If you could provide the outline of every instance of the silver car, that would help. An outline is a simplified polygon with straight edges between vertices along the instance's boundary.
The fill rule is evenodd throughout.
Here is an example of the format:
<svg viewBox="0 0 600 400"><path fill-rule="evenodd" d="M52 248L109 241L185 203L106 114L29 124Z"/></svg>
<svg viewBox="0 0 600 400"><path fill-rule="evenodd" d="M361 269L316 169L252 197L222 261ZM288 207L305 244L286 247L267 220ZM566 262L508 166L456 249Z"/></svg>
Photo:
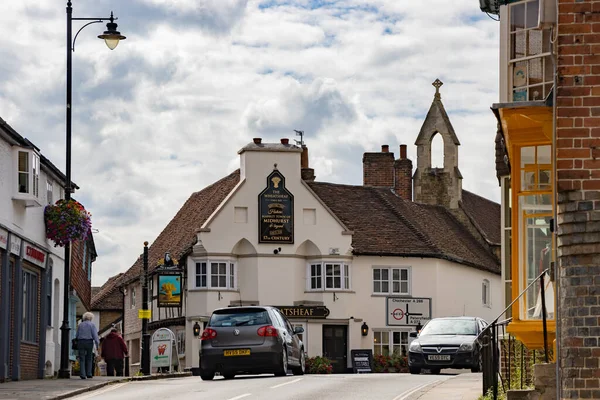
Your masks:
<svg viewBox="0 0 600 400"><path fill-rule="evenodd" d="M203 380L212 380L218 371L225 379L231 379L237 374L248 374L273 373L277 376L285 376L289 367L295 375L302 375L305 371L305 352L303 344L297 334L303 332L303 328L299 327L293 329L289 321L277 308L267 306L263 307L253 306L251 307L231 307L218 309L213 312L207 326L201 335L200 364L200 375Z"/></svg>

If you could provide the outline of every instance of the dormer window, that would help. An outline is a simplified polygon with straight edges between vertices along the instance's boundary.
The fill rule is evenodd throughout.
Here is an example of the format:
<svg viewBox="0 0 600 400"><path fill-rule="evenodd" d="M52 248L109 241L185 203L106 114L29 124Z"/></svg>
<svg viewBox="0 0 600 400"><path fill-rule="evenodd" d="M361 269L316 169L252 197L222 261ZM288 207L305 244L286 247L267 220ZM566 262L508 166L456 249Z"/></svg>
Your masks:
<svg viewBox="0 0 600 400"><path fill-rule="evenodd" d="M16 183L14 189L14 194L13 199L24 203L26 207L33 206L42 206L39 197L40 163L39 155L32 149L16 148L15 155L16 166L15 170L16 174Z"/></svg>

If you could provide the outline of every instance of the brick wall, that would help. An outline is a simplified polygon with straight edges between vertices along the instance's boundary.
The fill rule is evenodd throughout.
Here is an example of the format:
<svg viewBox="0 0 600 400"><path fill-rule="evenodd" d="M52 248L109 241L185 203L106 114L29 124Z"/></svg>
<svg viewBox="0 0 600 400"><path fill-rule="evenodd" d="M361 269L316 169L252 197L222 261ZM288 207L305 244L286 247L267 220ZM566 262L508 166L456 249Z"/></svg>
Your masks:
<svg viewBox="0 0 600 400"><path fill-rule="evenodd" d="M389 152L389 147L383 144L381 153L364 153L363 158L363 186L391 187L394 187L394 154Z"/></svg>
<svg viewBox="0 0 600 400"><path fill-rule="evenodd" d="M403 199L412 201L412 175L413 165L411 160L406 157L406 146L402 145L400 152L400 158L394 162L394 170L395 174L394 191Z"/></svg>
<svg viewBox="0 0 600 400"><path fill-rule="evenodd" d="M600 399L599 341L600 335L600 106L600 1L590 0L558 0L559 7L558 22L557 54L558 58L556 154L558 202L557 206L559 287L558 303L560 315L560 353L562 398L567 399L591 398Z"/></svg>
<svg viewBox="0 0 600 400"><path fill-rule="evenodd" d="M91 282L88 278L88 271L87 269L89 265L90 253L89 248L85 253L86 260L83 259L84 255L84 248L85 242L81 241L72 242L71 274L71 284L77 293L80 299L87 310L91 310ZM85 264L86 268L82 268Z"/></svg>

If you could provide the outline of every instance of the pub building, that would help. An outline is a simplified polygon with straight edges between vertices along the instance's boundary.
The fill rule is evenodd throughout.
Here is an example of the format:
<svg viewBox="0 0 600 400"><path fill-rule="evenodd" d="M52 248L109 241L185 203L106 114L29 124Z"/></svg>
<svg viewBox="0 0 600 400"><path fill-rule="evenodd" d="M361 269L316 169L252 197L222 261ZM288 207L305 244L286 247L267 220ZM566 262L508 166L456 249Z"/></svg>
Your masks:
<svg viewBox="0 0 600 400"><path fill-rule="evenodd" d="M307 145L293 145L285 138L276 143L265 143L258 137L239 150L240 168L204 189L193 193L149 247L151 302L150 330L167 326L177 333L181 363L190 370L199 366L200 335L213 310L222 307L252 305L271 305L279 307L295 326L303 326L302 338L308 357L323 355L332 360L335 372L350 371L352 349L370 349L376 354L407 353L409 332L432 317L469 315L491 320L501 312L500 249L500 206L462 188L462 176L458 168L458 148L460 144L436 89L436 95L416 140L418 158L415 172L405 144L401 146L398 160L385 144L380 151L363 153L363 185L348 185L315 181L315 171L309 167ZM125 294L125 339L133 352L132 369L139 360L141 321L138 317L141 295L140 277L142 262L141 256L128 271L100 290L98 299L120 286ZM181 275L181 301L169 307L158 307L157 279L164 267L155 267L168 251L178 261ZM444 142L444 168L431 168L431 141L438 133Z"/></svg>

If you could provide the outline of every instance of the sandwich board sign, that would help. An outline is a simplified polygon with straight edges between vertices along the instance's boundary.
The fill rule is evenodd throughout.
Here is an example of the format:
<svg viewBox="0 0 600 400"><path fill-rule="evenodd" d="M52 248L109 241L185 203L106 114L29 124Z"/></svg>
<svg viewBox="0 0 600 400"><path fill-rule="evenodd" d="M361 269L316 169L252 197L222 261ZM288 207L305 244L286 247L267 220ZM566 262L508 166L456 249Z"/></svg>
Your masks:
<svg viewBox="0 0 600 400"><path fill-rule="evenodd" d="M170 330L166 328L157 329L152 336L151 347L151 368L155 368L168 367L171 373L173 370L173 350L175 350L175 355L178 354L175 334ZM177 358L177 365L179 360Z"/></svg>

